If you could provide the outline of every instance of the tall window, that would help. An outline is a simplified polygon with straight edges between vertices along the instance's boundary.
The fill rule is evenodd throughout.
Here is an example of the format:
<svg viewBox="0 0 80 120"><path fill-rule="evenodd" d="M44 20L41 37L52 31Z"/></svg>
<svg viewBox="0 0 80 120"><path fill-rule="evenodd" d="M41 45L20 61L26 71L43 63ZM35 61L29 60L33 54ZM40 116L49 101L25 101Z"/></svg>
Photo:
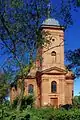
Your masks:
<svg viewBox="0 0 80 120"><path fill-rule="evenodd" d="M31 84L29 84L28 87L28 93L31 93L32 94L34 90L34 86Z"/></svg>
<svg viewBox="0 0 80 120"><path fill-rule="evenodd" d="M56 53L57 52L53 51L52 50L51 55L53 58L53 62L56 62Z"/></svg>
<svg viewBox="0 0 80 120"><path fill-rule="evenodd" d="M56 81L52 81L51 84L51 91L52 93L56 93L57 91L57 85Z"/></svg>

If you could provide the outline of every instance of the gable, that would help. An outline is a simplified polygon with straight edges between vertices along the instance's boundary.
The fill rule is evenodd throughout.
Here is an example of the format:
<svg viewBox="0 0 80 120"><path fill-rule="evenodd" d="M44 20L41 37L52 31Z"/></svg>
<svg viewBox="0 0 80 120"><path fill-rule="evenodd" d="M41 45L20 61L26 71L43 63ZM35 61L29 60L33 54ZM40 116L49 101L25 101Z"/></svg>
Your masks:
<svg viewBox="0 0 80 120"><path fill-rule="evenodd" d="M62 74L66 74L66 70L58 67L52 67L47 69L46 69L41 72L44 73L49 73Z"/></svg>

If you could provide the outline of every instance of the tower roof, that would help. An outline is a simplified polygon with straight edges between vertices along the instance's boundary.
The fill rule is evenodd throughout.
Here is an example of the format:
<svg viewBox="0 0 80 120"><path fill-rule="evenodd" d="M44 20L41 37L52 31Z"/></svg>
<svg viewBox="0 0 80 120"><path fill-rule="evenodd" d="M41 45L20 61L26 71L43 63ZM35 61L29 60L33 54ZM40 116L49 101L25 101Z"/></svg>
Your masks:
<svg viewBox="0 0 80 120"><path fill-rule="evenodd" d="M58 20L51 18L46 19L45 21L43 21L42 25L46 25L55 26L60 26L60 24Z"/></svg>

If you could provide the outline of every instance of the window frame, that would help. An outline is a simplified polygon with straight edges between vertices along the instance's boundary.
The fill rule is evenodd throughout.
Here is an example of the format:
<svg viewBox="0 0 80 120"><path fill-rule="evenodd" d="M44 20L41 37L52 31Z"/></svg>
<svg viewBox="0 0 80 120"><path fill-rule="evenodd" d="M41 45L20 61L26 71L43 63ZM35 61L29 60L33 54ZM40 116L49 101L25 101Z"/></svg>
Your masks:
<svg viewBox="0 0 80 120"><path fill-rule="evenodd" d="M57 93L57 82L56 81L52 81L51 84L51 93Z"/></svg>
<svg viewBox="0 0 80 120"><path fill-rule="evenodd" d="M33 94L34 92L34 85L33 84L29 84L28 87L28 94Z"/></svg>

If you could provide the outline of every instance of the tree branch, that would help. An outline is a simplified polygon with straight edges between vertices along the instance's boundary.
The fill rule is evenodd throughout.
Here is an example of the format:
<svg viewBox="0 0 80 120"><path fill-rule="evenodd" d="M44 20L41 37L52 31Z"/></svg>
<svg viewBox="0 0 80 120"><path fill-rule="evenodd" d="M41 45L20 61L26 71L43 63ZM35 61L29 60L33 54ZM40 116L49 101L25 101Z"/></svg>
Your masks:
<svg viewBox="0 0 80 120"><path fill-rule="evenodd" d="M11 34L9 30L9 29L5 23L6 23L6 22L2 14L0 12L0 19L2 23L3 26L7 32L8 35L12 41L14 47L13 49L14 53L16 49L15 45L15 41L12 39Z"/></svg>
<svg viewBox="0 0 80 120"><path fill-rule="evenodd" d="M49 50L50 50L57 47L64 46L62 45L63 41L61 42L57 45L50 48L44 51L43 54Z"/></svg>

